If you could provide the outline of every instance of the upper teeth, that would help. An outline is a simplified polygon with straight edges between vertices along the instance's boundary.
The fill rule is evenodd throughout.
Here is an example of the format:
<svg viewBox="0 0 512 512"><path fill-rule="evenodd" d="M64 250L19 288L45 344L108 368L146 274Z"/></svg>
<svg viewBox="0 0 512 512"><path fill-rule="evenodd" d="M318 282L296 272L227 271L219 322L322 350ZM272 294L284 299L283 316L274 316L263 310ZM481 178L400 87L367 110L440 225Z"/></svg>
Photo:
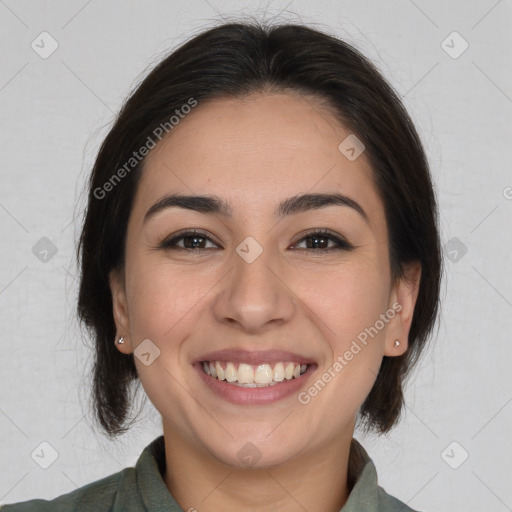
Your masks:
<svg viewBox="0 0 512 512"><path fill-rule="evenodd" d="M273 369L269 364L251 365L244 363L239 363L238 368L231 362L209 361L211 362L203 362L203 370L209 375L220 380L225 380L231 383L236 383L246 385L253 385L249 387L263 386L283 381L285 379L289 380L300 377L307 369L308 364L302 364L290 362L286 363L280 362L274 364Z"/></svg>

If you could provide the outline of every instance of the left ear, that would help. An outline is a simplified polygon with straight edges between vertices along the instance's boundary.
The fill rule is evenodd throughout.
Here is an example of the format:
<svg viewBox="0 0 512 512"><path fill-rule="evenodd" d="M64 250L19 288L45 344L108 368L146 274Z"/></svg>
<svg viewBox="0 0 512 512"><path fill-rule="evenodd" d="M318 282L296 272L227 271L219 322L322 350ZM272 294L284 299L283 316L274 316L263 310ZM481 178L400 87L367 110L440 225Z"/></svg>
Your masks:
<svg viewBox="0 0 512 512"><path fill-rule="evenodd" d="M395 316L390 320L386 331L386 335L384 355L391 357L403 355L407 351L408 345L408 338L419 289L421 274L421 265L418 261L406 265L404 269L404 275L395 284L391 293L389 307L395 311ZM396 339L400 344L395 346Z"/></svg>

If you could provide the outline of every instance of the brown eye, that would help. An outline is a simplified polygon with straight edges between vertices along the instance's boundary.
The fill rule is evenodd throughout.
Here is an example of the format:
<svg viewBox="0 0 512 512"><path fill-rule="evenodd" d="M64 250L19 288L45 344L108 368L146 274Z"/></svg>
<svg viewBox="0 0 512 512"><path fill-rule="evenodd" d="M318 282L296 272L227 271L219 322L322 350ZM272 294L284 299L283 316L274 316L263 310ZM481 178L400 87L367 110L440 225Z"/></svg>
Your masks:
<svg viewBox="0 0 512 512"><path fill-rule="evenodd" d="M297 249L301 252L330 252L334 250L349 250L353 248L347 241L333 234L327 230L318 230L309 233L300 240L299 243L306 241L306 249ZM334 242L334 245L329 247L330 242Z"/></svg>
<svg viewBox="0 0 512 512"><path fill-rule="evenodd" d="M347 241L327 230L317 230L309 233L301 239L295 247L306 240L306 248L302 249L295 249L301 252L313 252L317 253L330 252L336 250L349 250L353 248ZM180 233L162 242L159 247L166 250L187 250L191 251L206 250L220 247L201 231L189 231ZM206 247L208 243L214 244L214 247Z"/></svg>
<svg viewBox="0 0 512 512"><path fill-rule="evenodd" d="M164 240L160 245L161 248L168 250L176 249L185 250L206 250L212 248L204 245L209 242L213 244L217 247L211 239L201 232L197 231L189 231L177 235L168 240ZM183 244L179 246L179 244L183 239Z"/></svg>

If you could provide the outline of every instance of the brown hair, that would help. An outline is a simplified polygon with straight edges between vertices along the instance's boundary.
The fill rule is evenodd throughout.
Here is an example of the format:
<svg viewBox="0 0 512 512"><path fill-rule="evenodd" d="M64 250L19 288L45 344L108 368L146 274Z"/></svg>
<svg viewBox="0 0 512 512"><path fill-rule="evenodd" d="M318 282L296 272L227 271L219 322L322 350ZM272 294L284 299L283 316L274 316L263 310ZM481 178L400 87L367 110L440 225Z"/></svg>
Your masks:
<svg viewBox="0 0 512 512"><path fill-rule="evenodd" d="M421 142L411 120L397 95L373 65L358 51L342 40L317 30L296 24L265 25L256 22L223 24L205 31L186 42L157 65L129 97L101 146L90 177L87 209L77 251L81 273L77 313L95 339L95 359L93 373L93 394L95 418L110 437L119 435L130 429L125 424L131 403L129 396L130 382L139 380L132 354L125 356L113 345L116 332L108 277L112 269L123 269L127 224L138 182L144 167L144 158L127 170L126 164L137 150L147 143L148 137L192 98L199 103L226 96L237 97L269 89L278 91L291 90L314 95L325 100L339 120L364 143L385 210L389 234L389 246L392 276L397 279L403 276L404 264L419 261L422 269L419 291L409 336L409 349L401 357L384 357L374 386L360 409L359 421L365 430L388 431L397 423L404 405L403 382L417 361L434 326L438 310L441 269L441 256L437 220L437 207L427 161ZM108 189L104 186L123 165L126 173Z"/></svg>

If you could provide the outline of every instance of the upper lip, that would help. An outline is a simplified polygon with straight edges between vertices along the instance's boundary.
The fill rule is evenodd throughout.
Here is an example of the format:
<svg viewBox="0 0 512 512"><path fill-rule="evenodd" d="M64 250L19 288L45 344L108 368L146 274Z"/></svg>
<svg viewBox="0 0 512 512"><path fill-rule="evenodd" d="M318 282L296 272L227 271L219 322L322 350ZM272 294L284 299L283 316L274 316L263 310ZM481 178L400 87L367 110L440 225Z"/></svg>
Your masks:
<svg viewBox="0 0 512 512"><path fill-rule="evenodd" d="M250 351L238 349L223 349L205 354L196 359L193 363L198 363L206 361L225 361L239 363L246 363L255 365L267 363L288 362L293 362L303 364L313 364L316 362L311 358L287 351L275 350L266 350Z"/></svg>

